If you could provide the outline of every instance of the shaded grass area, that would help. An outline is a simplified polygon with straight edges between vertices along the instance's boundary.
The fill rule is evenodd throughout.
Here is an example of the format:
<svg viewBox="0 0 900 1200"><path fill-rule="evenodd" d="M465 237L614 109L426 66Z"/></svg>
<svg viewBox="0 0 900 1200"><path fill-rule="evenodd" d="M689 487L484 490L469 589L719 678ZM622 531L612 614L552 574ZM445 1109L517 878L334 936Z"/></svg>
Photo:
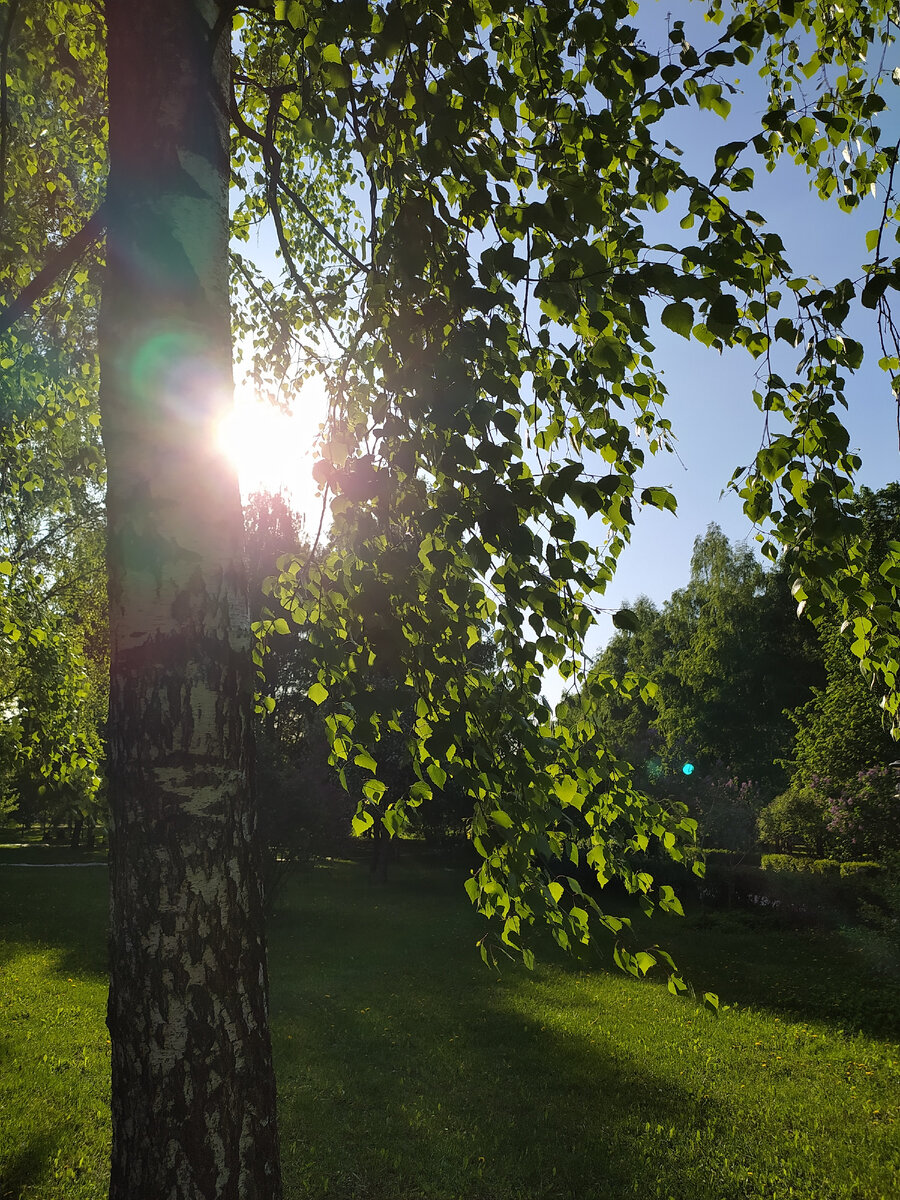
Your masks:
<svg viewBox="0 0 900 1200"><path fill-rule="evenodd" d="M20 864L45 866L59 864L96 865L106 863L107 853L105 849L72 848L67 845L50 845L42 843L0 843L0 865L13 866Z"/></svg>
<svg viewBox="0 0 900 1200"><path fill-rule="evenodd" d="M74 1200L100 1200L108 1188L109 1122L109 1049L105 1025L107 882L106 871L63 868L40 870L0 866L0 1199L47 1200L65 1197Z"/></svg>
<svg viewBox="0 0 900 1200"><path fill-rule="evenodd" d="M287 1199L432 1200L612 1200L634 1196L679 1200L893 1199L900 1194L900 1050L897 1045L900 993L890 976L871 976L862 952L839 935L779 930L770 924L719 918L653 922L643 933L673 947L699 990L713 985L728 1008L716 1019L650 981L639 984L592 963L546 958L533 974L512 963L489 973L474 950L483 927L467 905L458 872L402 866L386 887L373 886L360 866L330 864L289 882L270 929L273 1032L279 1081L281 1130ZM0 881L0 1198L102 1200L108 1139L104 966L105 872L1 868Z"/></svg>

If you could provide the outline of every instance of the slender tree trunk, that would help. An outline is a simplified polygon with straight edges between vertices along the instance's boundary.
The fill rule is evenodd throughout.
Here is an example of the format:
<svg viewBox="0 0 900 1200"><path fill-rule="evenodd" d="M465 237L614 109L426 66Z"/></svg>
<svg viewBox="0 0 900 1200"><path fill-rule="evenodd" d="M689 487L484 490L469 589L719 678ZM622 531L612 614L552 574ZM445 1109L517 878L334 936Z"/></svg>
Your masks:
<svg viewBox="0 0 900 1200"><path fill-rule="evenodd" d="M236 476L215 449L215 425L232 400L228 287L228 236L230 20L219 29L216 0L107 0L110 134L108 261L100 327L101 400L108 469L108 558L112 648L109 747L111 827L111 985L108 1020L112 1043L112 1200L279 1200L280 1188L259 865L250 792L252 675L240 504Z"/></svg>

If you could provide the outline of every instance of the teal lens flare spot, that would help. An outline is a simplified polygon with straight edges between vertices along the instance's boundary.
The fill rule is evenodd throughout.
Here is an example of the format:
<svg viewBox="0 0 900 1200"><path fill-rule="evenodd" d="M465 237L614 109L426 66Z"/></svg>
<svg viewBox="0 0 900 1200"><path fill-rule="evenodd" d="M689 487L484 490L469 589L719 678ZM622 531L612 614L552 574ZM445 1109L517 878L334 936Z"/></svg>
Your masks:
<svg viewBox="0 0 900 1200"><path fill-rule="evenodd" d="M132 357L130 375L132 393L139 403L153 410L161 408L181 417L196 422L205 420L216 405L223 381L216 372L207 342L194 331L162 330L145 340Z"/></svg>
<svg viewBox="0 0 900 1200"><path fill-rule="evenodd" d="M682 767L682 773L687 776L689 776L693 773L695 769L694 765L690 762L685 762Z"/></svg>

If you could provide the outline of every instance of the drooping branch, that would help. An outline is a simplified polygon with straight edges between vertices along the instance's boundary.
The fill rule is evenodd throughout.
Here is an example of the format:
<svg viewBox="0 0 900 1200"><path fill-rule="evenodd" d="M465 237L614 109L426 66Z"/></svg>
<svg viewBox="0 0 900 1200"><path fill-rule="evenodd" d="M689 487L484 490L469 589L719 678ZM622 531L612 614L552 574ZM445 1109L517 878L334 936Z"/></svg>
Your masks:
<svg viewBox="0 0 900 1200"><path fill-rule="evenodd" d="M0 336L6 333L41 297L60 275L74 265L84 253L103 233L107 220L106 202L103 202L81 229L54 251L44 266L31 281L8 305L0 310Z"/></svg>

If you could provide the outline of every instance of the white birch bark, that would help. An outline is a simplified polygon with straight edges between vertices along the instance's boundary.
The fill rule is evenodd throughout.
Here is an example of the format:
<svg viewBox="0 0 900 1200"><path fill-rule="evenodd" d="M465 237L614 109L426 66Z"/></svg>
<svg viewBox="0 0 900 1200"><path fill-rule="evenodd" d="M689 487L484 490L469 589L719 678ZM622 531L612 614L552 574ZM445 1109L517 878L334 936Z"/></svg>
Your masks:
<svg viewBox="0 0 900 1200"><path fill-rule="evenodd" d="M215 449L215 425L231 403L231 346L228 289L228 222L230 19L218 28L219 5L212 0L108 0L110 163L107 268L100 325L101 400L108 469L108 555L112 650L109 749L111 832L111 988L108 1019L112 1043L112 1200L279 1200L280 1188L255 819L250 798L252 675L240 504L236 475Z"/></svg>

